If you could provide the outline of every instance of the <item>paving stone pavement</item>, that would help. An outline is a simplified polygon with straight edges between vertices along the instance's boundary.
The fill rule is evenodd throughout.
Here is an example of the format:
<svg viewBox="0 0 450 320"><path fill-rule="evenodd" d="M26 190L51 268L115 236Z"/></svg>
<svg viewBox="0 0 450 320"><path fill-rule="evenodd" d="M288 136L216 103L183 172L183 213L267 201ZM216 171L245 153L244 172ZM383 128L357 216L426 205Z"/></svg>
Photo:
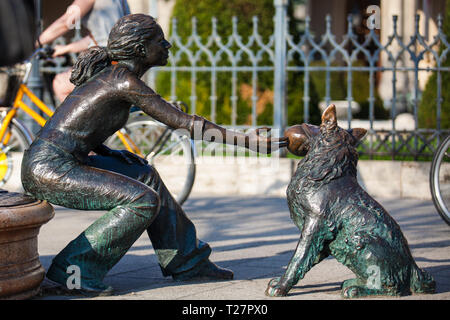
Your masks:
<svg viewBox="0 0 450 320"><path fill-rule="evenodd" d="M189 199L183 207L197 228L198 238L208 242L213 250L211 260L221 266L234 270L234 277L233 281L215 282L176 282L169 278L163 277L149 239L145 232L121 260L109 273L103 282L115 288L115 295L108 297L87 298L62 292L46 279L41 286L41 294L33 298L39 300L65 300L69 299L106 300L278 300L340 300L340 284L345 280L354 277L351 271L331 257L326 259L309 271L305 277L292 289L286 298L270 298L263 294L270 279L282 274L292 255L300 233L290 219L285 198L271 197L248 197L228 196L226 197L197 197ZM407 239L417 264L432 274L437 283L437 293L430 295L414 295L394 298L374 297L369 299L410 300L450 300L450 227L446 225L437 213L431 201L410 199L376 199L383 205L399 224ZM55 255L90 224L104 213L99 211L77 211L55 206L55 217L40 229L38 248L42 265L47 269Z"/></svg>

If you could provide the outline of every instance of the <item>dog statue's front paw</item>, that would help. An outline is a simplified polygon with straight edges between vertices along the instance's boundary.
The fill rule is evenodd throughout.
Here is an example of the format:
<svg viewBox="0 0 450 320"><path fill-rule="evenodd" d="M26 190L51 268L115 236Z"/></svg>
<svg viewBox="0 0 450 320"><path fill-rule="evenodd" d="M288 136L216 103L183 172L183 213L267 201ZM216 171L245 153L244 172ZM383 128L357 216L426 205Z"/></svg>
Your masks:
<svg viewBox="0 0 450 320"><path fill-rule="evenodd" d="M272 297L277 297L286 296L288 291L284 286L280 285L280 277L276 277L278 278L274 278L269 281L268 286L265 292L266 295Z"/></svg>

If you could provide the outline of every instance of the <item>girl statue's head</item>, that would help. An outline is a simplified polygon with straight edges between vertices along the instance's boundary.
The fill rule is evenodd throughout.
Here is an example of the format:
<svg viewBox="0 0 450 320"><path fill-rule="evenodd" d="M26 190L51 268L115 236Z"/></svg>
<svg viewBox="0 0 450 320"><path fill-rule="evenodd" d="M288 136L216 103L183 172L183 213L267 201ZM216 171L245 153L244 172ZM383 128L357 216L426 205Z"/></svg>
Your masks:
<svg viewBox="0 0 450 320"><path fill-rule="evenodd" d="M142 69L147 69L154 65L164 65L167 61L167 54L163 52L156 53L154 49L155 43L159 43L166 51L170 48L170 44L165 40L161 28L152 17L144 14L130 14L119 19L113 27L109 35L107 47L92 47L81 53L73 68L70 81L76 85L80 85L97 73L111 64L112 61L127 61L141 65ZM160 61L157 60L156 54L159 54Z"/></svg>

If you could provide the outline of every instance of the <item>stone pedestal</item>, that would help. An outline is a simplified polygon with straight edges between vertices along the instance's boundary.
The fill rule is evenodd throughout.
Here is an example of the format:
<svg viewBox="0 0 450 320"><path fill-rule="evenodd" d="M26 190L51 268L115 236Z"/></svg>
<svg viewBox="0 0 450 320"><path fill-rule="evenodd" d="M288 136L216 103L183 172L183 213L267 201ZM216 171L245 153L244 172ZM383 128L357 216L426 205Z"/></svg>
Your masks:
<svg viewBox="0 0 450 320"><path fill-rule="evenodd" d="M51 219L54 215L53 207L45 201L40 201L28 196L18 193L14 193L1 190L0 193L0 299L26 299L31 297L39 291L39 287L45 275L45 271L40 262L37 247L37 238L40 227Z"/></svg>

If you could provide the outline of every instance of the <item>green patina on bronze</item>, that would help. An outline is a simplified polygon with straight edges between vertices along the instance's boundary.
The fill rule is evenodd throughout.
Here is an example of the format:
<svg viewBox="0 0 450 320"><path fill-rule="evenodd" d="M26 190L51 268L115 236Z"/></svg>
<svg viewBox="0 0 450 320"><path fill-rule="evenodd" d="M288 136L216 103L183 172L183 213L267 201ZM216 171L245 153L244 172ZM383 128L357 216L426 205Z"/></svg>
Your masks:
<svg viewBox="0 0 450 320"><path fill-rule="evenodd" d="M364 191L357 182L356 171L358 156L355 146L367 131L363 129L344 130L337 126L335 107L332 105L325 110L320 127L305 124L292 127L286 131L289 141L288 149L296 155L305 156L301 161L287 189L287 198L292 220L302 233L294 254L283 276L270 281L265 294L272 296L284 296L316 264L331 255L356 274L356 278L344 281L341 293L343 297L350 298L374 295L384 295L395 296L413 293L432 293L435 289L435 282L431 275L417 266L412 256L407 242L398 225L385 209Z"/></svg>

